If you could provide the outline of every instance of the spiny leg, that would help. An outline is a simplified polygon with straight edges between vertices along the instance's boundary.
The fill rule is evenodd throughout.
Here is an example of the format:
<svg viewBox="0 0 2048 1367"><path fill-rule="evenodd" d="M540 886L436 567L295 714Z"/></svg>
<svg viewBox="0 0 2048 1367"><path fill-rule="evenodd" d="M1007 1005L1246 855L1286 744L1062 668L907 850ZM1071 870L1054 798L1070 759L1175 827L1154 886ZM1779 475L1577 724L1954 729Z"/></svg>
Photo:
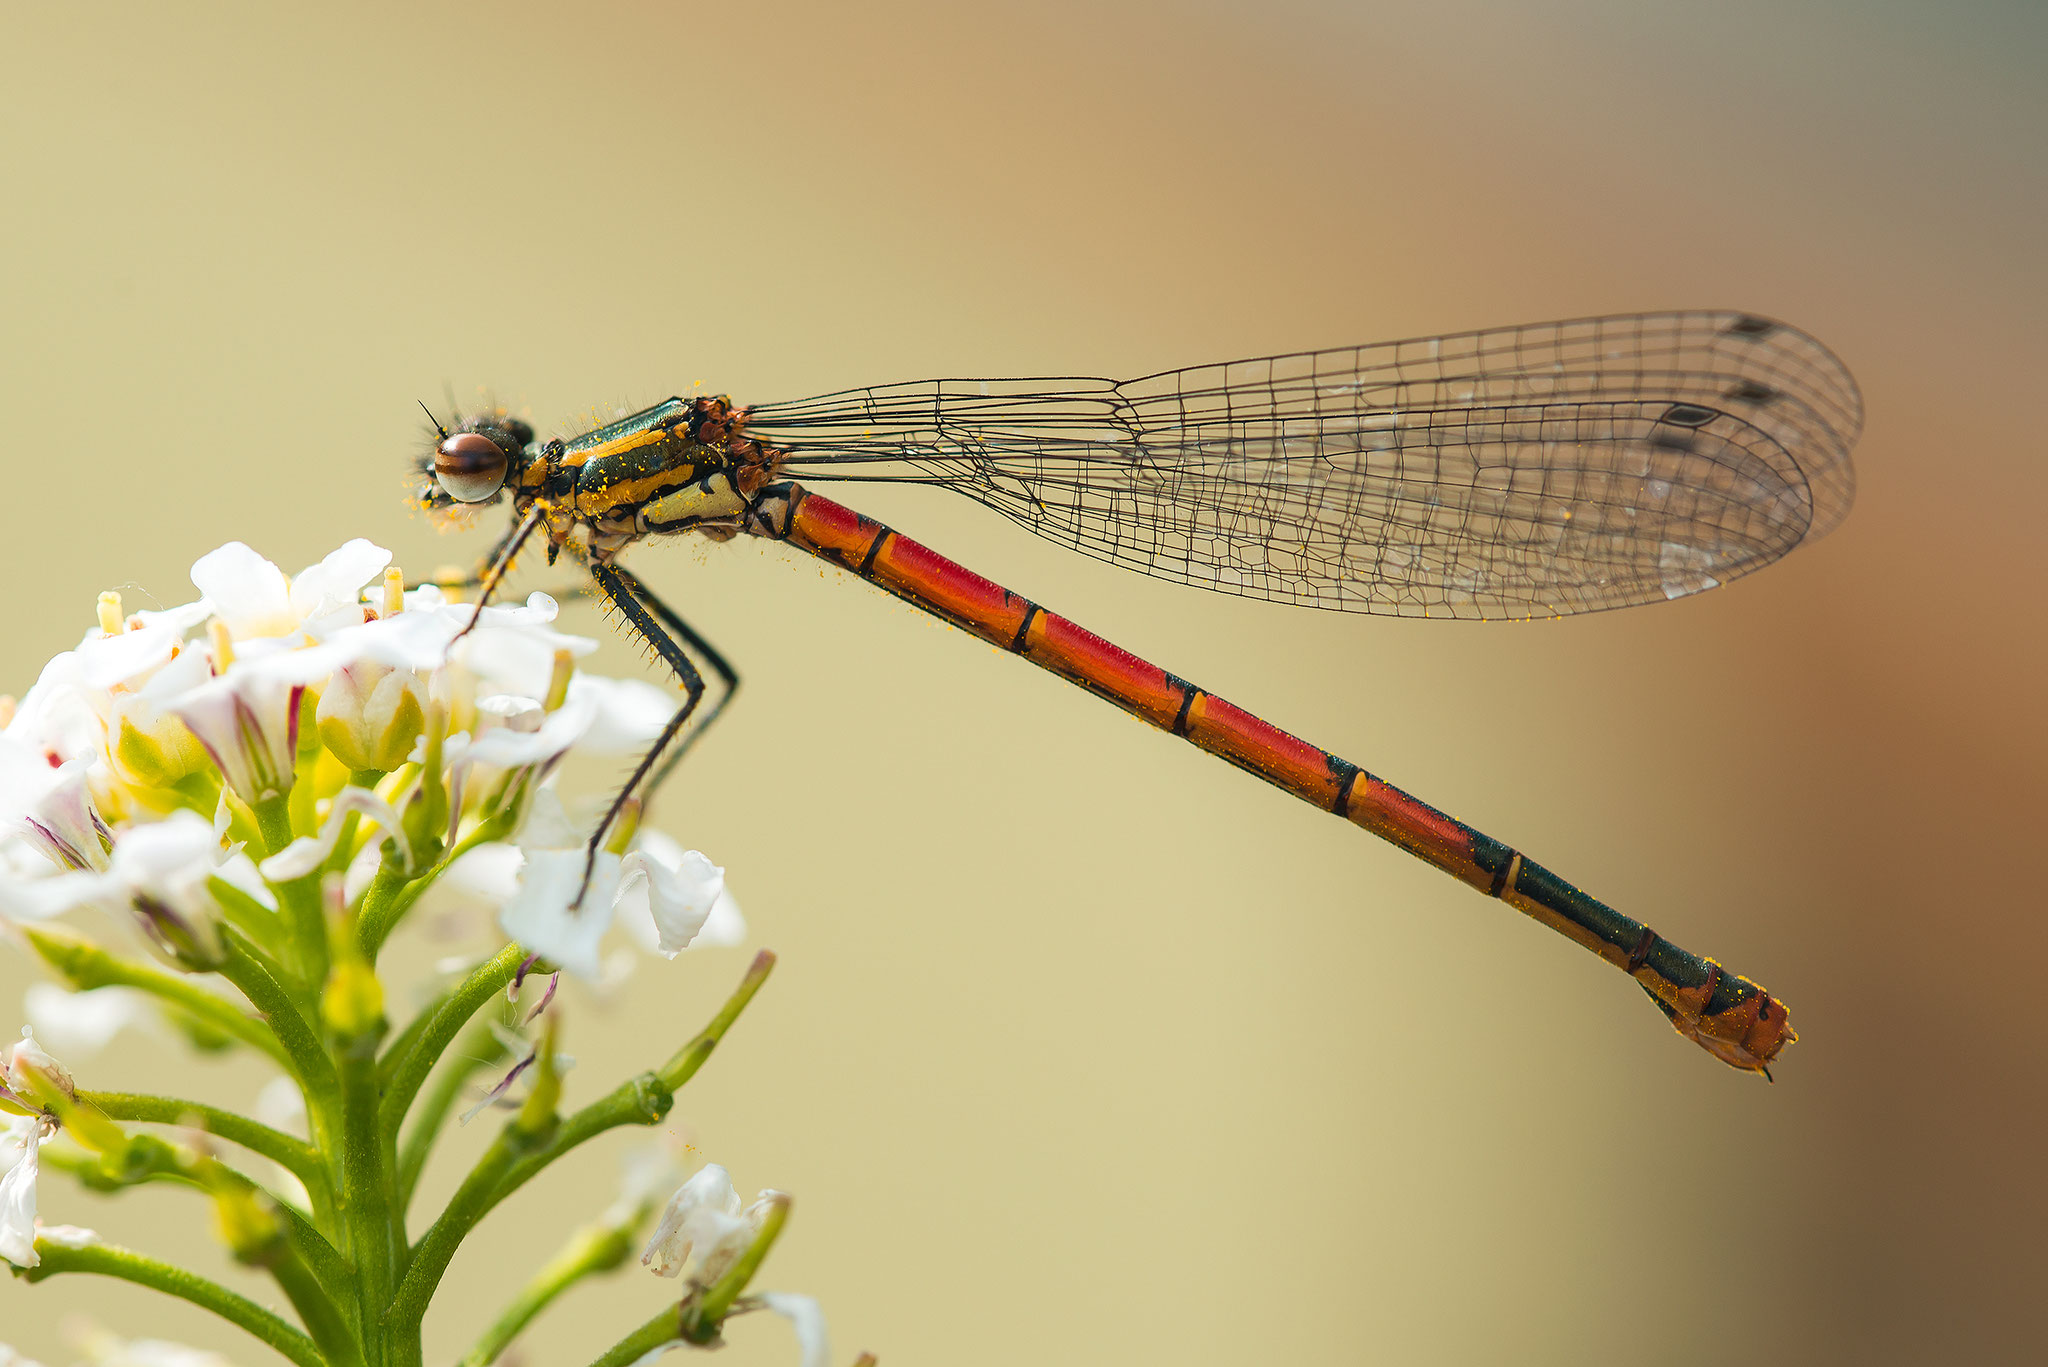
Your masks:
<svg viewBox="0 0 2048 1367"><path fill-rule="evenodd" d="M609 568L636 598L706 663L722 685L719 695L709 704L697 726L684 736L645 784L643 801L650 800L694 745L713 726L736 695L740 682L739 675L722 653L663 602L631 570L615 565Z"/></svg>
<svg viewBox="0 0 2048 1367"><path fill-rule="evenodd" d="M688 722L706 692L705 681L685 650L637 598L633 581L611 566L593 561L587 566L601 594L616 608L645 643L652 647L679 677L686 695L683 703L636 766L607 808L588 840L583 878L573 905L579 905L594 873L596 858L612 826L674 738Z"/></svg>
<svg viewBox="0 0 2048 1367"><path fill-rule="evenodd" d="M721 683L721 690L696 726L666 757L644 786L643 802L658 790L696 742L717 721L736 694L741 679L723 653L666 604L632 571L614 561L606 567L625 585L631 594L686 646L700 656ZM593 567L587 549L572 541L563 548L587 569ZM595 585L589 588L572 588L557 597L575 597L596 592Z"/></svg>
<svg viewBox="0 0 2048 1367"><path fill-rule="evenodd" d="M645 784L643 797L652 798L702 735L710 729L735 697L741 678L722 652L658 597L639 577L623 566L613 565L610 569L653 615L689 649L697 652L722 686L719 695L711 701L695 728L683 737ZM486 571L513 534L509 531L473 573L460 579L441 577L423 581L444 588L474 589L484 582ZM564 586L551 594L560 603L589 596L603 596L594 584ZM573 541L563 549L589 569L588 554Z"/></svg>

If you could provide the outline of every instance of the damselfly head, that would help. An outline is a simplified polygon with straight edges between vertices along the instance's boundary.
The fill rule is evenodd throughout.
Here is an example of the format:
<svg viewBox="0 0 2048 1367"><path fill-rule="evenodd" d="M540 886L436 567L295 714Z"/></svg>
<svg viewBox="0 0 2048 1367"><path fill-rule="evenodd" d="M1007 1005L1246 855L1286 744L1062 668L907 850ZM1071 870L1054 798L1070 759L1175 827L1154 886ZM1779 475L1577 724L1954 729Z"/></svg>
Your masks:
<svg viewBox="0 0 2048 1367"><path fill-rule="evenodd" d="M479 503L495 497L503 487L511 455L495 439L480 432L460 432L451 435L436 445L433 466L436 482L449 497L461 503Z"/></svg>
<svg viewBox="0 0 2048 1367"><path fill-rule="evenodd" d="M424 510L452 521L461 521L464 511L498 501L508 482L515 482L529 460L526 451L534 436L530 424L499 410L467 416L451 431L435 421L431 443L415 461L421 480L415 488L415 503Z"/></svg>

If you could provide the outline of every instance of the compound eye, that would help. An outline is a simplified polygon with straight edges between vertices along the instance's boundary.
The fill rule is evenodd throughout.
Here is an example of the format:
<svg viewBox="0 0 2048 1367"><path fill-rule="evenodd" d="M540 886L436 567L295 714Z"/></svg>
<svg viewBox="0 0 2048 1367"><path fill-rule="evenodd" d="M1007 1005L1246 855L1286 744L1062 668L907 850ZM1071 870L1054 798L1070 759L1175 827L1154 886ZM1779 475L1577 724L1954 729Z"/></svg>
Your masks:
<svg viewBox="0 0 2048 1367"><path fill-rule="evenodd" d="M507 454L497 443L480 433L460 432L445 438L436 449L433 464L434 475L441 488L453 499L466 503L486 501L496 495L503 485L508 465Z"/></svg>

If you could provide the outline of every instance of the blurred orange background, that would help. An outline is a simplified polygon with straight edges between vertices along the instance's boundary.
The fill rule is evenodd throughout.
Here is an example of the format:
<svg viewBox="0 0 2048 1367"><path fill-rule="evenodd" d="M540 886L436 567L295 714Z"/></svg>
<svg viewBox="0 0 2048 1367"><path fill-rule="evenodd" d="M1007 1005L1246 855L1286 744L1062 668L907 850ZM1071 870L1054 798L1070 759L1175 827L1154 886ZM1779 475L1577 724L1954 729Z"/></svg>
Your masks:
<svg viewBox="0 0 2048 1367"><path fill-rule="evenodd" d="M292 570L363 534L415 569L473 558L488 537L441 539L399 505L422 400L488 387L547 431L700 384L747 401L934 374L1130 373L1246 355L1599 312L1732 305L1792 320L1842 355L1867 396L1858 506L1841 531L1752 580L1661 608L1530 626L1400 622L1293 611L1152 583L1042 544L962 499L876 488L859 506L1168 667L1407 787L1786 998L1801 1034L1768 1087L1685 1045L1618 974L1453 881L849 579L772 545L643 546L630 562L743 668L743 695L656 811L659 825L720 861L779 973L675 1110L672 1126L751 1188L791 1190L797 1211L766 1280L823 1300L840 1362L866 1346L888 1363L1610 1363L2027 1361L2042 1352L2044 838L2044 268L2047 19L2036 5L1557 4L1043 3L1013 9L883 0L860 5L14 6L7 15L0 345L12 594L0 689L20 693L116 586L134 607L190 599L189 562L237 537ZM429 1358L449 1361L614 1183L615 1134L498 1210L458 1258L429 1323ZM737 981L750 948L646 965L617 1004L570 998L571 1099L666 1057ZM69 1315L264 1359L232 1330L129 1285L62 1279L0 1286L0 1339L61 1365ZM210 1244L196 1197L169 1189L105 1201L46 1178L44 1212L277 1298ZM587 1361L671 1292L636 1268L578 1290L526 1338L528 1367ZM248 1103L264 1074L134 1038L74 1068L84 1082ZM746 1321L725 1362L793 1363L783 1327ZM488 1121L439 1153L420 1214L451 1190ZM8 1002L36 971L0 956ZM599 667L640 667L612 640Z"/></svg>

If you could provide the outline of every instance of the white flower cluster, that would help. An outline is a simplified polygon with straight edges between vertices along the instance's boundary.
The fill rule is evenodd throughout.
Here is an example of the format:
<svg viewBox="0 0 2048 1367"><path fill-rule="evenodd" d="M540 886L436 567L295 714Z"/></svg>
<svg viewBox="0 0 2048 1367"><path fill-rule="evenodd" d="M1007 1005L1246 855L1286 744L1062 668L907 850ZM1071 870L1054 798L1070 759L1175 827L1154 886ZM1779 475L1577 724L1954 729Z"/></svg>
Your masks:
<svg viewBox="0 0 2048 1367"><path fill-rule="evenodd" d="M694 942L735 943L745 932L717 865L648 830L632 850L602 852L578 906L585 850L550 781L571 749L626 754L654 739L675 701L653 685L590 676L572 668L597 643L553 630L557 604L545 595L476 613L433 586L405 592L386 551L357 539L292 578L243 544L229 543L192 566L198 601L124 616L114 595L101 595L99 624L49 664L19 704L0 703L0 921L31 925L89 906L135 922L155 951L181 969L204 970L222 962L226 895L275 917L282 885L328 868L344 872L343 897L355 902L388 853L417 874L435 856L493 872L456 881L498 902L500 927L531 953L592 979L600 974L599 943L620 910L637 938L669 958ZM22 1268L38 1266L35 1242L92 1236L37 1223L38 1149L55 1124L27 1082L73 1091L66 1072L25 1031L0 1070L0 1257ZM149 998L123 986L74 992L41 983L23 1002L32 1025L69 1053L91 1052L125 1026L150 1020ZM446 814L431 832L409 829L405 815L429 785L439 788Z"/></svg>
<svg viewBox="0 0 2048 1367"><path fill-rule="evenodd" d="M495 861L505 933L564 968L595 979L598 943L621 905L649 920L643 935L671 957L710 927L713 941L731 943L742 931L717 867L649 831L636 850L601 853L581 902L583 843L546 781L568 751L628 754L653 740L677 701L651 684L590 676L571 667L597 643L553 630L556 603L538 592L521 605L486 607L467 634L474 611L432 585L404 592L386 551L359 538L292 578L240 542L218 548L192 566L198 601L124 616L115 595L102 595L99 625L49 663L0 731L0 916L33 923L88 904L135 913L153 942L188 968L218 955L218 879L275 908L274 885L321 869L345 831L379 828L347 861L351 898L374 871L385 837L411 856L400 812L428 765L448 793L444 848L492 835L476 862ZM262 813L280 803L294 816L294 840L255 863Z"/></svg>

